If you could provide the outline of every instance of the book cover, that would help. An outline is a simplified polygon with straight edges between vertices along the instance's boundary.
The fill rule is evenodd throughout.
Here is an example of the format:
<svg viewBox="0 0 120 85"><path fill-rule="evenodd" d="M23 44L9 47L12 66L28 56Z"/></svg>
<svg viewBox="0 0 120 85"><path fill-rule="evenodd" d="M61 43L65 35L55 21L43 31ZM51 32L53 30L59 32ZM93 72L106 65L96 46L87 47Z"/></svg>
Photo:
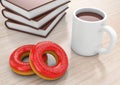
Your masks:
<svg viewBox="0 0 120 85"><path fill-rule="evenodd" d="M58 16L53 19L43 26L42 25L41 29L37 30L32 28L29 26L16 22L11 20L7 20L5 23L6 27L9 29L10 29L23 32L31 34L36 35L43 37L47 37L50 33L55 27L66 13L64 12L62 13Z"/></svg>
<svg viewBox="0 0 120 85"><path fill-rule="evenodd" d="M2 0L2 2L1 0L2 4L4 7L9 9L15 12L16 12L21 15L29 19L31 19L35 17L39 16L39 15L51 10L62 5L66 3L69 3L71 1L67 0L45 0L44 2L44 0L9 0L11 1L7 0ZM26 7L25 5L29 5L28 4L30 5ZM42 4L41 1L43 1ZM36 2L36 1L37 1L37 5ZM30 3L25 3L28 2ZM22 3L19 3L20 2Z"/></svg>
<svg viewBox="0 0 120 85"><path fill-rule="evenodd" d="M18 14L6 9L4 10L3 11L3 15L7 18L21 23L24 24L28 25L35 28L36 29L38 29L49 21L57 16L68 8L67 5L63 5L65 6L62 6L52 11L46 13L35 18L31 20L27 19L23 17Z"/></svg>

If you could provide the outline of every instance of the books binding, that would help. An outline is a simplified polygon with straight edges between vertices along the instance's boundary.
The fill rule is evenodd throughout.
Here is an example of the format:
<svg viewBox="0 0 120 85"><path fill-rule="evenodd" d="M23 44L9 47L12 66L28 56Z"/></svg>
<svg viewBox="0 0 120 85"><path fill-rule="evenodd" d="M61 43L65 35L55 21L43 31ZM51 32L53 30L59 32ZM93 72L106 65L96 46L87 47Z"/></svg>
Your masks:
<svg viewBox="0 0 120 85"><path fill-rule="evenodd" d="M62 13L50 21L40 28L39 29L39 30L34 29L29 26L22 24L19 23L11 20L7 20L5 23L8 28L10 29L19 31L31 34L36 35L43 37L47 37L48 35L54 28L59 22L66 13L64 12Z"/></svg>
<svg viewBox="0 0 120 85"><path fill-rule="evenodd" d="M2 11L4 16L9 19L16 21L20 23L26 24L30 26L36 28L34 29L38 29L49 21L57 16L68 8L68 6L66 5L64 5L52 11L39 16L35 18L30 20L23 17L18 14L15 13L10 11L10 10L5 9Z"/></svg>
<svg viewBox="0 0 120 85"><path fill-rule="evenodd" d="M49 34L62 18L66 13L66 9L68 9L68 2L69 4L70 0L1 0L2 4L5 8L6 9L2 10L3 16L7 18L8 19L5 23L6 27L10 29L19 31L31 34L38 35L43 37L47 37Z"/></svg>
<svg viewBox="0 0 120 85"><path fill-rule="evenodd" d="M28 11L24 6L23 8L21 4L18 4L17 5L14 3L13 4L14 0L12 0L13 2L12 3L8 0L1 0L1 2L4 7L9 9L15 12L16 12L21 15L29 19L31 19L44 13L53 9L66 3L70 2L70 0L52 0L52 2L44 4L45 5L35 6L33 7L28 9ZM30 3L30 1L32 4L34 0L27 0L29 2L29 3L26 3L26 5ZM20 0L15 0L17 1L15 2L19 1L17 2L19 3ZM43 0L37 0L37 2L40 1L40 2ZM22 1L26 1L26 0L22 0ZM32 5L31 3L31 5L30 8Z"/></svg>

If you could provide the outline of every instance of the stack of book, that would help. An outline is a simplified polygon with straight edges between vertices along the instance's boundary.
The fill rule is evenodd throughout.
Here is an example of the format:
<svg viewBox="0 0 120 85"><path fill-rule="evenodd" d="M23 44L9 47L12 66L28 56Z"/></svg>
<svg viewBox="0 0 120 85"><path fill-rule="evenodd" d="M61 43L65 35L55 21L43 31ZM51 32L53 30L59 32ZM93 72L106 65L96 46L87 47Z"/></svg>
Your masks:
<svg viewBox="0 0 120 85"><path fill-rule="evenodd" d="M7 28L23 32L31 34L38 35L43 37L47 37L48 35L58 23L66 13L66 9L68 9L68 2L69 4L70 0L1 0L2 4L2 5L6 8L2 10L3 15L8 19L5 23L5 24L7 27Z"/></svg>

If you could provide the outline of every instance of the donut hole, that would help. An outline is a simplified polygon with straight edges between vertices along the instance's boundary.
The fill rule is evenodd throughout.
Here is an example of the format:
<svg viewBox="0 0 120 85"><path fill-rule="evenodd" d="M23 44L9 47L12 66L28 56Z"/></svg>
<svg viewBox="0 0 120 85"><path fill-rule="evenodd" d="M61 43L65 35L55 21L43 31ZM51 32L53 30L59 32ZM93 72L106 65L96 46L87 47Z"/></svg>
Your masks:
<svg viewBox="0 0 120 85"><path fill-rule="evenodd" d="M31 52L27 52L23 54L21 58L21 61L24 62L29 62L29 53Z"/></svg>
<svg viewBox="0 0 120 85"><path fill-rule="evenodd" d="M57 65L57 62L58 58L56 54L57 53L55 53L51 51L47 51L44 55L48 56L47 57L47 63L45 63L49 66L53 66Z"/></svg>

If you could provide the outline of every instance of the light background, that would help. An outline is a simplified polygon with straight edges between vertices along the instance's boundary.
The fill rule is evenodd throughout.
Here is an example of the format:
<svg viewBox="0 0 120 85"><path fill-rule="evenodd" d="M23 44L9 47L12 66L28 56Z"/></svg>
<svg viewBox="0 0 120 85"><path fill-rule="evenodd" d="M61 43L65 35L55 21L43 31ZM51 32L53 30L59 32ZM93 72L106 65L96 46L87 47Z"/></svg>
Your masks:
<svg viewBox="0 0 120 85"><path fill-rule="evenodd" d="M67 10L67 14L55 28L47 38L43 38L19 32L10 30L5 27L4 23L6 19L2 16L2 13L0 13L0 85L120 85L120 38L119 40L120 32L120 0L71 0L71 2L69 6L70 7L68 11ZM107 24L111 25L116 31L118 35L118 41L116 46L111 53L104 55L100 55L92 57L84 57L76 55L73 51L71 51L70 45L71 41L72 21L72 14L74 10L82 7L96 7L104 10L108 15L108 17ZM9 57L13 50L20 46L27 44L35 44L41 41L47 41L49 40L54 42L58 44L63 47L67 54L69 59L69 68L66 74L62 78L55 81L46 81L40 78L35 75L26 77L27 76L19 76L12 72L9 66ZM106 33L103 41L103 45L106 46L109 40L108 35L107 37ZM0 4L0 12L3 8Z"/></svg>

